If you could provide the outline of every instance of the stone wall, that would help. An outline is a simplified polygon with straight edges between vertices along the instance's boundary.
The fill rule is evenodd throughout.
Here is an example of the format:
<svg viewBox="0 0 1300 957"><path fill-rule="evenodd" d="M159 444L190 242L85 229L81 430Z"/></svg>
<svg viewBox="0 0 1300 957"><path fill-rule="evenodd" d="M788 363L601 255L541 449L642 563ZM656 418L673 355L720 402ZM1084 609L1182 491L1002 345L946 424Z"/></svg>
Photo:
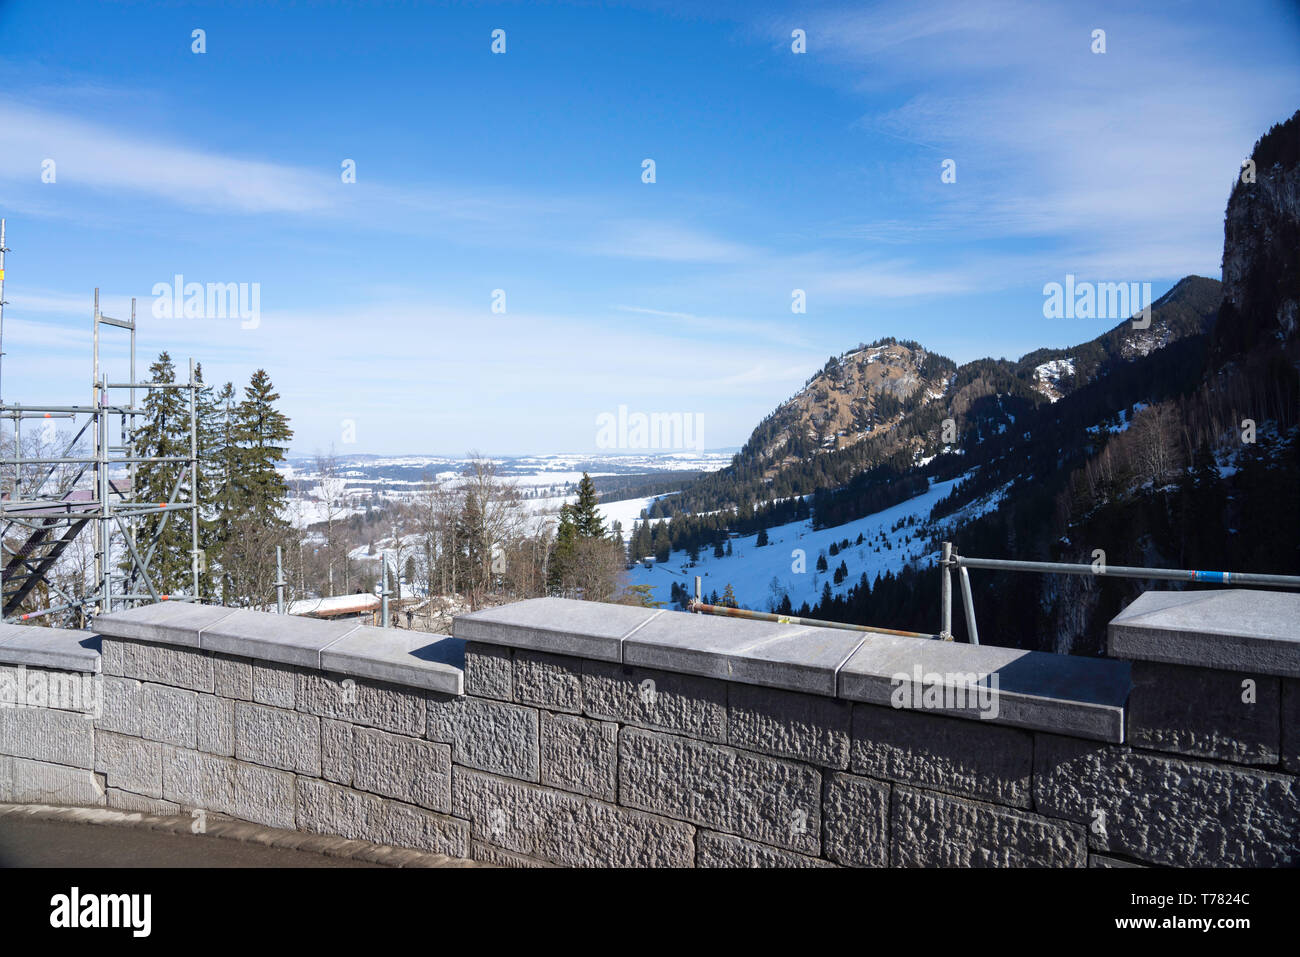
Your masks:
<svg viewBox="0 0 1300 957"><path fill-rule="evenodd" d="M99 618L102 656L83 648L79 665L102 667L103 705L97 721L48 708L0 711L0 769L24 765L0 778L0 800L87 803L174 813L200 809L265 824L425 850L509 866L1271 866L1300 864L1300 667L1300 597L1227 591L1145 594L1110 625L1111 659L1102 660L542 598L462 616L450 637L167 602Z"/></svg>

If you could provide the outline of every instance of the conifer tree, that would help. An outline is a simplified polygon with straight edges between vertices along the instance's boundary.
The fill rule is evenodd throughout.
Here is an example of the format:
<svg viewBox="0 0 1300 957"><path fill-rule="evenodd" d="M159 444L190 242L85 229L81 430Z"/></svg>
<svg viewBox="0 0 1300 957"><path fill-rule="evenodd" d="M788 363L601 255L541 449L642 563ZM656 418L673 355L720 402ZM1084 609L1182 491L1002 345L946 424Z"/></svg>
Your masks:
<svg viewBox="0 0 1300 957"><path fill-rule="evenodd" d="M572 507L572 518L578 536L582 538L603 538L606 532L598 504L598 498L594 483L585 471L578 487L578 498Z"/></svg>
<svg viewBox="0 0 1300 957"><path fill-rule="evenodd" d="M145 415L139 418L131 436L135 456L142 458L189 458L189 412L182 389L148 389L142 403ZM137 542L158 542L149 563L149 578L160 594L191 591L189 515L182 510L163 510L143 516ZM189 500L188 481L182 480L188 465L182 461L138 463L134 476L133 500L156 505ZM164 351L150 367L148 381L166 383L175 382L175 369L168 353ZM134 563L128 555L120 566L130 577L130 589L142 588Z"/></svg>
<svg viewBox="0 0 1300 957"><path fill-rule="evenodd" d="M560 507L560 520L547 572L547 580L548 590L554 594L563 592L567 580L570 576L578 535L572 512L572 505L565 504Z"/></svg>
<svg viewBox="0 0 1300 957"><path fill-rule="evenodd" d="M235 433L239 449L237 460L238 503L243 514L270 526L281 527L288 525L281 513L288 496L288 485L275 467L284 460L288 441L293 435L286 418L273 404L281 397L275 392L266 371L259 369L253 375L236 410Z"/></svg>

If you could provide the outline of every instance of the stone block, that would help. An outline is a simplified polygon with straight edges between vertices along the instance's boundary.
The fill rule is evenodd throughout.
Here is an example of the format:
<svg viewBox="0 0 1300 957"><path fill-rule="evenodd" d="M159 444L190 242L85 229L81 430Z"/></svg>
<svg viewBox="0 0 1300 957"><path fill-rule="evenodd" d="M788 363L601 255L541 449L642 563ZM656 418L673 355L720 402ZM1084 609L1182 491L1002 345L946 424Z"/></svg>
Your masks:
<svg viewBox="0 0 1300 957"><path fill-rule="evenodd" d="M838 772L829 772L824 783L823 800L823 856L844 866L867 867L885 867L889 865L890 784Z"/></svg>
<svg viewBox="0 0 1300 957"><path fill-rule="evenodd" d="M582 659L519 649L514 655L514 697L517 702L546 708L550 710L578 713L583 710Z"/></svg>
<svg viewBox="0 0 1300 957"><path fill-rule="evenodd" d="M1186 867L1272 867L1300 865L1300 782L1293 776L1245 767L1210 763L1096 744L1054 735L1038 735L1035 745L1034 800L1039 812L1086 824L1089 847L1094 851L1111 852L1158 864Z"/></svg>
<svg viewBox="0 0 1300 957"><path fill-rule="evenodd" d="M697 851L696 866L702 868L826 868L836 866L828 861L757 843L730 835L701 830L696 837Z"/></svg>
<svg viewBox="0 0 1300 957"><path fill-rule="evenodd" d="M40 707L0 707L0 754L86 769L94 766L94 726L91 714Z"/></svg>
<svg viewBox="0 0 1300 957"><path fill-rule="evenodd" d="M351 786L353 778L354 753L353 746L353 726L348 723L329 719L321 719L321 730L322 777L334 783Z"/></svg>
<svg viewBox="0 0 1300 957"><path fill-rule="evenodd" d="M1127 710L1127 742L1137 747L1248 764L1277 764L1280 751L1280 679L1262 674L1247 674L1140 661L1132 663L1133 687Z"/></svg>
<svg viewBox="0 0 1300 957"><path fill-rule="evenodd" d="M1282 768L1294 774L1300 773L1300 679L1283 679L1281 686L1280 722L1281 730L1280 750Z"/></svg>
<svg viewBox="0 0 1300 957"><path fill-rule="evenodd" d="M357 789L374 793L428 809L445 812L450 811L451 789L451 747L415 738L395 735L375 729L357 728L353 736L354 771L352 784Z"/></svg>
<svg viewBox="0 0 1300 957"><path fill-rule="evenodd" d="M139 644L132 641L101 637L101 674L118 676L134 676L139 670L136 662L139 656Z"/></svg>
<svg viewBox="0 0 1300 957"><path fill-rule="evenodd" d="M894 866L915 867L1084 867L1088 861L1083 826L989 804L902 786L893 787L891 814L891 860Z"/></svg>
<svg viewBox="0 0 1300 957"><path fill-rule="evenodd" d="M554 864L479 842L474 840L471 845L471 857L474 861L495 867L522 869L534 869L555 868Z"/></svg>
<svg viewBox="0 0 1300 957"><path fill-rule="evenodd" d="M452 760L460 765L536 782L539 778L539 735L538 712L534 709L499 701L466 697L453 698L431 697L428 702L428 725L426 735L429 739L452 746Z"/></svg>
<svg viewBox="0 0 1300 957"><path fill-rule="evenodd" d="M291 666L273 662L265 663L254 661L251 665L251 682L252 700L259 704L292 710L296 707L296 677L297 669Z"/></svg>
<svg viewBox="0 0 1300 957"><path fill-rule="evenodd" d="M197 709L198 695L192 691L146 682L141 690L141 736L147 739L161 742L179 747L193 749L197 741Z"/></svg>
<svg viewBox="0 0 1300 957"><path fill-rule="evenodd" d="M854 706L851 765L854 773L1022 808L1030 808L1033 736L1022 730L924 712L859 704Z"/></svg>
<svg viewBox="0 0 1300 957"><path fill-rule="evenodd" d="M234 803L235 760L196 751L163 745L163 798L186 807L197 808L212 812L232 813Z"/></svg>
<svg viewBox="0 0 1300 957"><path fill-rule="evenodd" d="M26 803L68 806L103 806L106 802L105 786L101 775L87 768L77 768L19 757L0 757L0 800L21 804Z"/></svg>
<svg viewBox="0 0 1300 957"><path fill-rule="evenodd" d="M424 693L342 675L300 672L298 676L297 709L307 713L410 736L424 735L426 721Z"/></svg>
<svg viewBox="0 0 1300 957"><path fill-rule="evenodd" d="M1090 853L1088 859L1088 866L1091 868L1121 868L1126 869L1147 867L1145 865L1121 859L1093 853Z"/></svg>
<svg viewBox="0 0 1300 957"><path fill-rule="evenodd" d="M105 776L106 785L153 799L161 799L163 795L163 744L100 730L95 739L95 770Z"/></svg>
<svg viewBox="0 0 1300 957"><path fill-rule="evenodd" d="M460 768L453 769L453 814L472 822L474 839L510 852L572 867L691 867L694 863L694 828L689 825L588 798Z"/></svg>
<svg viewBox="0 0 1300 957"><path fill-rule="evenodd" d="M727 684L718 680L649 669L629 668L607 662L585 661L583 675L584 711L588 716L634 726L679 733L687 736L723 743L727 741Z"/></svg>
<svg viewBox="0 0 1300 957"><path fill-rule="evenodd" d="M199 695L197 702L196 750L230 757L235 755L234 701L213 695Z"/></svg>
<svg viewBox="0 0 1300 957"><path fill-rule="evenodd" d="M300 830L417 849L461 857L469 857L469 825L465 822L412 807L374 795L318 780L299 777L297 792L297 822Z"/></svg>
<svg viewBox="0 0 1300 957"><path fill-rule="evenodd" d="M220 654L212 654L214 673L214 690L217 695L234 700L253 700L252 662L246 659Z"/></svg>
<svg viewBox="0 0 1300 957"><path fill-rule="evenodd" d="M827 697L743 684L733 684L728 689L728 715L727 724L729 743L734 746L777 756L793 758L832 768L842 769L848 766L849 754L850 704Z"/></svg>
<svg viewBox="0 0 1300 957"><path fill-rule="evenodd" d="M271 827L290 829L295 828L296 798L295 776L290 773L237 761L234 770L234 802L231 813L238 818Z"/></svg>
<svg viewBox="0 0 1300 957"><path fill-rule="evenodd" d="M296 798L296 821L299 830L315 833L328 834L355 840L378 841L377 835L383 830L387 802L382 798L319 780L300 776L297 781Z"/></svg>
<svg viewBox="0 0 1300 957"><path fill-rule="evenodd" d="M321 773L320 732L319 717L245 702L236 702L235 707L235 755L237 759L265 766L319 777Z"/></svg>
<svg viewBox="0 0 1300 957"><path fill-rule="evenodd" d="M180 806L172 802L156 799L111 787L106 788L107 806L114 809L160 816L176 816L182 813Z"/></svg>
<svg viewBox="0 0 1300 957"><path fill-rule="evenodd" d="M137 679L143 682L208 693L214 692L213 665L212 658L203 651L190 648L132 642L106 640L104 659L106 673ZM114 661L120 650L121 661Z"/></svg>
<svg viewBox="0 0 1300 957"><path fill-rule="evenodd" d="M541 715L541 783L546 786L559 788L611 801L616 800L617 782L617 747L618 725L611 722L602 722L567 714L554 714L544 711Z"/></svg>
<svg viewBox="0 0 1300 957"><path fill-rule="evenodd" d="M509 701L514 700L513 681L513 648L466 641L464 648L464 693L471 696L492 698Z"/></svg>
<svg viewBox="0 0 1300 957"><path fill-rule="evenodd" d="M134 679L105 674L101 676L102 684L102 710L95 722L96 729L140 737L142 733L141 720L143 683Z"/></svg>
<svg viewBox="0 0 1300 957"><path fill-rule="evenodd" d="M377 839L382 843L460 858L468 858L470 854L470 827L468 822L389 800Z"/></svg>
<svg viewBox="0 0 1300 957"><path fill-rule="evenodd" d="M626 727L619 735L619 803L772 845L817 856L820 851L821 773L805 765L675 736Z"/></svg>

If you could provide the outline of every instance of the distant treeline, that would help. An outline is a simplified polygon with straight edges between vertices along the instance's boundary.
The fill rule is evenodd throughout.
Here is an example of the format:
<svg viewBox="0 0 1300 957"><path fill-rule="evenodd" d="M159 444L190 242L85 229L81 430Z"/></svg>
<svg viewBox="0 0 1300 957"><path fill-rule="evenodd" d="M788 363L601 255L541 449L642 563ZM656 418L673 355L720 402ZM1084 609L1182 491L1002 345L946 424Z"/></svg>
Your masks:
<svg viewBox="0 0 1300 957"><path fill-rule="evenodd" d="M601 502L606 503L666 494L677 491L687 484L697 480L707 473L700 471L676 471L618 475L597 476L592 479Z"/></svg>

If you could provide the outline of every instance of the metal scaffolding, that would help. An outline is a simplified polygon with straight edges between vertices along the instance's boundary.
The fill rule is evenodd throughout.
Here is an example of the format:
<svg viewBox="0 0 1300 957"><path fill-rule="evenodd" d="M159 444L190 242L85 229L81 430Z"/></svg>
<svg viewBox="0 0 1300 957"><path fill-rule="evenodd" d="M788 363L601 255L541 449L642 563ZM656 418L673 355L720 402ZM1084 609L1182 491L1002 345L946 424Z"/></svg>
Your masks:
<svg viewBox="0 0 1300 957"><path fill-rule="evenodd" d="M93 319L92 400L90 405L43 406L0 403L0 420L9 419L12 454L0 459L0 592L4 621L25 621L52 615L72 627L83 627L91 617L136 603L169 600L200 601L200 574L197 421L198 385L191 358L187 382L136 382L136 303L132 298L130 320L118 319L100 313L99 290L95 289ZM136 403L138 391L181 389L189 392L188 455L159 457L138 454L135 443L137 418L148 413ZM191 583L185 594L166 594L158 581L154 560L165 529L176 511L189 516ZM23 455L23 423L32 420L68 420L71 437L56 456L38 448L36 456ZM130 375L126 382L110 382L100 360L101 327L121 329L130 332ZM139 465L179 465L165 501L146 502L136 499ZM92 566L56 581L60 559L88 526L94 529L94 554Z"/></svg>

